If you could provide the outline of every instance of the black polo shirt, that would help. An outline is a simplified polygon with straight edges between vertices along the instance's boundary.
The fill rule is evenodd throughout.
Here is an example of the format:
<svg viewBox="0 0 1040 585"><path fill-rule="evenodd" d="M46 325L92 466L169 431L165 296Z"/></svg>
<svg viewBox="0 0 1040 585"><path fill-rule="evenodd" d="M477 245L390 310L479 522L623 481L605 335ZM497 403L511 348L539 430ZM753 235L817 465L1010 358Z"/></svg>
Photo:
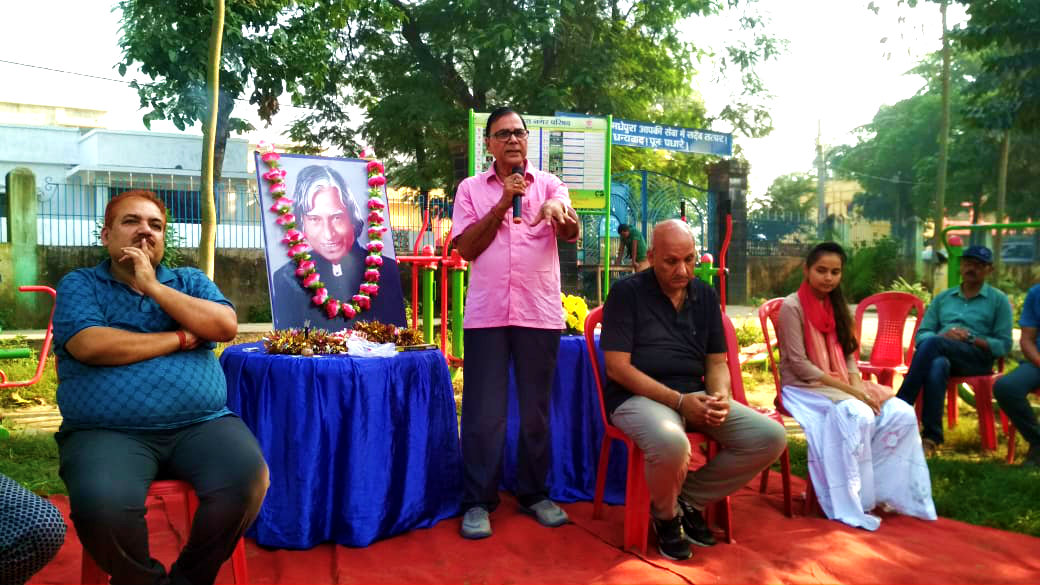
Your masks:
<svg viewBox="0 0 1040 585"><path fill-rule="evenodd" d="M701 280L695 279L689 282L687 299L678 311L660 288L653 270L645 270L619 281L612 286L605 304L600 344L601 350L628 352L635 367L661 383L680 392L687 393L705 390L704 380L706 355L727 352L719 302L716 292ZM633 394L613 380L608 380L604 393L605 408L611 413Z"/></svg>

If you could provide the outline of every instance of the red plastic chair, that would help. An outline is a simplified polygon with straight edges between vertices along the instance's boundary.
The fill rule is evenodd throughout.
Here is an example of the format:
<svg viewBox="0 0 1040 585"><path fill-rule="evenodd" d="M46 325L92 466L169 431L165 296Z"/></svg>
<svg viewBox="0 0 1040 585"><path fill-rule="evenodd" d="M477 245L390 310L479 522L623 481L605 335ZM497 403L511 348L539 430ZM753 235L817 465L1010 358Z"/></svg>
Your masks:
<svg viewBox="0 0 1040 585"><path fill-rule="evenodd" d="M773 352L774 347L770 338L769 328L771 324L775 333L780 309L784 298L774 298L763 304L758 311L760 323L766 345L767 357L771 373L774 380L776 395L774 402L778 412L785 416L791 417L791 414L783 407L782 389L776 361ZM818 508L818 504L811 479L811 473L807 470L805 499L803 511L803 515L809 515Z"/></svg>
<svg viewBox="0 0 1040 585"><path fill-rule="evenodd" d="M875 294L864 299L858 304L855 314L855 334L857 339L862 339L861 332L863 315L870 306L876 306L878 323L876 335L869 361L859 361L859 348L856 352L857 365L863 378L875 377L880 384L892 387L895 373L906 374L913 355L914 345L912 341L916 335L924 313L924 303L917 297L909 293L889 291ZM910 346L904 350L903 343L903 335L907 319L912 309L917 311Z"/></svg>
<svg viewBox="0 0 1040 585"><path fill-rule="evenodd" d="M746 406L774 420L783 427L784 423L782 415L774 409L750 406L746 398L739 361L739 349L735 329L729 317L723 313L723 324L727 345L727 359L731 382L731 391L733 399ZM786 446L780 457L783 490L784 496L784 514L788 517L793 517L793 511L790 481L790 465L789 450ZM762 472L760 484L760 493L767 493L770 468L766 467Z"/></svg>
<svg viewBox="0 0 1040 585"><path fill-rule="evenodd" d="M1014 461L1016 448L1015 439L1016 431L1014 426L1006 416L1002 409L1000 414L1004 432L1008 442L1006 462L1011 465ZM1036 388L1031 392L1040 396L1040 388Z"/></svg>
<svg viewBox="0 0 1040 585"><path fill-rule="evenodd" d="M605 431L598 464L593 513L594 518L602 518L604 506L603 498L605 489L606 475L612 441L619 440L625 444L628 454L624 530L624 549L634 548L645 555L647 549L650 500L646 484L644 454L622 430L610 423L603 402L603 380L598 357L598 349L595 337L595 330L602 320L603 306L589 311L584 324L584 334L589 359L591 363L599 397L600 411ZM714 505L720 517L725 539L728 543L733 543L729 496ZM708 436L698 433L686 433L692 446L707 444L709 459L717 452L718 444Z"/></svg>
<svg viewBox="0 0 1040 585"><path fill-rule="evenodd" d="M982 448L986 450L995 450L997 446L995 427L996 423L993 408L993 387L996 381L1004 372L1004 358L1000 358L997 363L997 372L976 376L950 377L947 383L946 395L947 417L948 428L956 427L958 414L958 386L963 383L974 390ZM923 390L918 396L914 406L920 420L922 411ZM1005 435L1010 431L1005 424Z"/></svg>
<svg viewBox="0 0 1040 585"><path fill-rule="evenodd" d="M153 482L148 491L148 497L164 497L179 496L183 498L188 530L185 534L190 534L190 529L198 502L194 490L190 484L184 481L176 480L161 480ZM85 585L103 585L109 582L108 576L94 561L84 548L82 557L81 574L81 583ZM234 582L240 585L248 583L248 574L244 543L244 539L239 539L233 552L231 558Z"/></svg>
<svg viewBox="0 0 1040 585"><path fill-rule="evenodd" d="M21 387L34 385L41 379L43 371L46 365L47 357L49 353L53 337L53 316L55 308L53 302L47 327L41 349L38 355L38 362L36 371L33 377L27 380L13 381L8 380L7 375L0 369L0 388ZM52 298L52 302L56 297L55 291L52 287L31 285L32 286L20 286L18 290L22 292L40 292L49 294Z"/></svg>

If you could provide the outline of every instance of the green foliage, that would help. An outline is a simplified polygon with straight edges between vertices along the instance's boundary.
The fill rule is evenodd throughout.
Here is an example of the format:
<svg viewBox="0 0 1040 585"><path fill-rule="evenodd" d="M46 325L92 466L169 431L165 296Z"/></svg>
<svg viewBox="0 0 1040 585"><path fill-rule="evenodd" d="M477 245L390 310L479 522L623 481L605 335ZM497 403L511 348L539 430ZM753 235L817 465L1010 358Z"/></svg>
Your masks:
<svg viewBox="0 0 1040 585"><path fill-rule="evenodd" d="M253 128L245 119L231 117L237 101L249 91L249 103L256 106L259 117L269 123L280 108L278 98L287 92L296 103L304 93L316 92L317 97L335 94L352 63L341 54L355 42L347 25L347 16L355 14L356 2L332 2L325 0L252 0L248 2L226 2L224 20L214 175L219 178L226 142L231 132L241 133ZM207 91L208 36L213 20L213 3L190 0L121 0L118 5L122 13L120 45L123 55L118 67L120 76L137 67L153 81L144 83L133 81L129 84L138 91L141 108L148 110L142 119L147 128L153 120L169 120L181 131L207 119L210 108Z"/></svg>
<svg viewBox="0 0 1040 585"><path fill-rule="evenodd" d="M991 0L984 2L967 2L969 21L963 26L951 32L951 37L963 47L981 55L981 73L973 78L968 89L967 115L981 127L999 130L1017 128L1034 130L1040 127L1040 61L1037 56L1040 45L1040 38L1037 34L1037 3L1014 0Z"/></svg>
<svg viewBox="0 0 1040 585"><path fill-rule="evenodd" d="M466 110L487 111L505 103L524 113L550 114L558 110L698 127L710 125L703 105L690 86L696 62L706 50L683 39L679 24L727 10L742 10L742 36L714 59L744 77L744 91L720 115L745 135L758 135L771 127L767 110L755 102L765 91L755 72L757 64L775 56L782 46L750 7L755 1L658 0L623 5L598 2L504 2L493 4L442 0L392 1L385 3L361 3L349 19L350 41L343 44L340 60L349 64L345 87L338 91L310 91L297 103L315 110L294 124L290 136L313 151L330 144L350 153L356 149L352 133L343 131L353 105L364 110L366 120L360 131L385 160L396 182L425 190L453 185L456 165L462 166L467 148ZM649 168L703 184L703 157L668 157L636 149L617 148L613 169Z"/></svg>
<svg viewBox="0 0 1040 585"><path fill-rule="evenodd" d="M763 335L757 317L749 317L742 320L739 326L735 327L735 331L738 344L741 347L746 347L750 345L763 342Z"/></svg>
<svg viewBox="0 0 1040 585"><path fill-rule="evenodd" d="M908 219L930 220L933 213L939 151L935 135L941 119L940 57L933 53L912 70L926 79L926 85L915 95L892 105L881 106L870 123L858 129L856 144L835 147L831 156L834 170L841 176L857 180L864 190L853 198L855 206L865 218L892 220L894 237L901 240L911 238L914 225ZM996 207L996 188L1000 135L983 127L974 119L968 97L971 84L983 74L985 57L961 48L953 52L951 79L951 122L945 202L948 216L959 212L962 202L970 202L975 212L993 212ZM1015 135L1009 163L1006 212L1014 220L1035 216L1035 186L1040 180L1040 169L1033 163L1040 155L1040 137L1034 134Z"/></svg>
<svg viewBox="0 0 1040 585"><path fill-rule="evenodd" d="M903 292L911 294L919 298L926 306L930 303L932 296L931 291L920 282L910 283L900 276L889 285L888 290L898 292Z"/></svg>
<svg viewBox="0 0 1040 585"><path fill-rule="evenodd" d="M899 243L892 238L882 237L869 244L858 244L849 251L849 260L843 272L842 285L849 301L855 303L878 291L879 283L891 282L900 276Z"/></svg>
<svg viewBox="0 0 1040 585"><path fill-rule="evenodd" d="M789 173L776 178L767 190L764 198L758 202L760 206L755 210L774 215L792 215L800 217L806 216L812 213L816 206L815 192L817 187L815 178L805 173Z"/></svg>
<svg viewBox="0 0 1040 585"><path fill-rule="evenodd" d="M247 313L247 322L252 323L269 323L273 321L270 303L262 303L260 304L249 305Z"/></svg>

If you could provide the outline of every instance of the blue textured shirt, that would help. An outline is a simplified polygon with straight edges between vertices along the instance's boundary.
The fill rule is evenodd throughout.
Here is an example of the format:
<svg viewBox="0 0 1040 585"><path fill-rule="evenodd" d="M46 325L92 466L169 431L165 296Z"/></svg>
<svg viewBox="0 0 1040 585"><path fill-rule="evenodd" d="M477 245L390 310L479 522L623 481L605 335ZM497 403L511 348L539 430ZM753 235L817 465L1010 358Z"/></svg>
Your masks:
<svg viewBox="0 0 1040 585"><path fill-rule="evenodd" d="M1040 328L1040 283L1030 288L1024 301L1022 311L1019 322L1020 327Z"/></svg>
<svg viewBox="0 0 1040 585"><path fill-rule="evenodd" d="M124 430L156 430L176 428L226 415L226 379L213 351L214 343L203 344L193 350L173 353L130 364L117 366L96 366L79 362L66 351L65 344L81 330L95 326L108 327L143 333L175 331L181 327L152 299L139 294L111 276L109 259L93 268L82 268L69 273L59 282L53 323L59 380L57 400L63 419L62 430L101 428ZM196 268L169 269L161 265L155 270L158 281L188 295L232 306L211 280Z"/></svg>
<svg viewBox="0 0 1040 585"><path fill-rule="evenodd" d="M935 296L926 311L914 343L919 344L929 337L940 334L954 327L965 329L973 334L986 340L993 356L998 358L1007 355L1012 345L1012 315L1009 301L1003 292L984 283L978 294L970 299L963 296L960 286L949 288Z"/></svg>

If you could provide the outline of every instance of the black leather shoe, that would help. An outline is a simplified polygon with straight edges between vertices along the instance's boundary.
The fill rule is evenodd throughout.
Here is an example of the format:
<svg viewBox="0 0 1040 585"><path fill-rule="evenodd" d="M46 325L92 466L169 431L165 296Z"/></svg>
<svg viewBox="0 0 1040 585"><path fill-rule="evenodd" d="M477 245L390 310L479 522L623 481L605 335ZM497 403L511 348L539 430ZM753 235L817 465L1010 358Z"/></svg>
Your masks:
<svg viewBox="0 0 1040 585"><path fill-rule="evenodd" d="M684 534L682 522L679 516L669 520L660 520L656 519L652 521L658 542L658 549L661 555L672 560L686 560L692 556L690 545Z"/></svg>
<svg viewBox="0 0 1040 585"><path fill-rule="evenodd" d="M703 547L709 547L714 546L717 542L712 531L708 526L701 512L697 510L680 498L678 502L682 512L682 517L681 521L686 538L693 544Z"/></svg>

